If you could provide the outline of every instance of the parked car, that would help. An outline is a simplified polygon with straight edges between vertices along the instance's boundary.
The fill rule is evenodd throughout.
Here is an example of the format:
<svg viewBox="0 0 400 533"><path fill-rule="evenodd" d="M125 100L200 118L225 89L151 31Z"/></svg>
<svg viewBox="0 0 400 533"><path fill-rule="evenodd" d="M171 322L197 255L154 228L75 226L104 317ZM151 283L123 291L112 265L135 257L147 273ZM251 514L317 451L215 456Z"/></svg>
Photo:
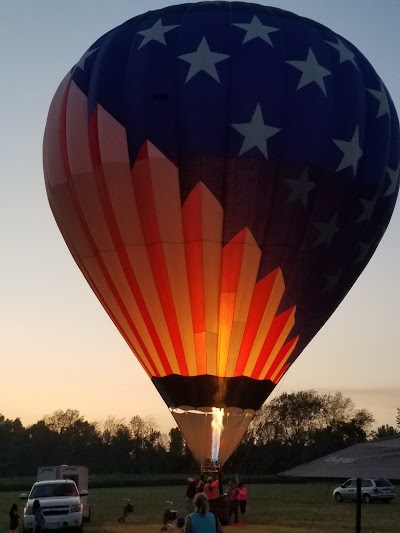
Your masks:
<svg viewBox="0 0 400 533"><path fill-rule="evenodd" d="M362 502L369 503L376 501L382 501L388 503L395 497L395 491L394 487L390 481L386 479L361 479L361 492ZM357 497L357 482L356 478L349 479L340 486L335 488L333 492L333 496L338 503L345 500L355 501Z"/></svg>
<svg viewBox="0 0 400 533"><path fill-rule="evenodd" d="M33 502L37 499L39 500L46 523L46 529L54 529L73 528L80 533L82 532L83 508L81 496L87 496L88 492L83 490L80 495L74 480L55 480L53 481L43 481L34 483L29 495L25 494L21 494L20 498L27 500L23 515L23 532L26 533L32 531L34 527Z"/></svg>

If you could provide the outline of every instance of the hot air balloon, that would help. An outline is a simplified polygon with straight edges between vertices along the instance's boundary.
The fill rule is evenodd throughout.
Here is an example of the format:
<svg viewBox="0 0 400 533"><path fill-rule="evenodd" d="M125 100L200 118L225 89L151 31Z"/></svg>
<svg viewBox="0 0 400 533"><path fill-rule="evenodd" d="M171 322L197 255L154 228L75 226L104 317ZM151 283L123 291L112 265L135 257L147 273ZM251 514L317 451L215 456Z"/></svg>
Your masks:
<svg viewBox="0 0 400 533"><path fill-rule="evenodd" d="M102 36L83 55L61 83L51 104L44 137L44 171L49 203L64 240L83 275L168 406L196 458L203 466L208 458L223 465L236 448L256 412L288 369L338 306L371 258L391 218L399 186L399 123L390 95L370 63L352 43L316 22L279 9L241 2L204 2L170 7L135 17ZM219 417L223 427L221 438L212 444L212 421Z"/></svg>

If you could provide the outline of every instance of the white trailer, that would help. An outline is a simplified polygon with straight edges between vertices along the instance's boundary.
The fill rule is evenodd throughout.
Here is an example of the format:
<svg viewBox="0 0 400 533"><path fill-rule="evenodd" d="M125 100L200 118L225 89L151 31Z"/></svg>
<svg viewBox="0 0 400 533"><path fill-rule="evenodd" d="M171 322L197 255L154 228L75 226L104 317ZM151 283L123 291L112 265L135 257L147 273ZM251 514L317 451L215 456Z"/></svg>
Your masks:
<svg viewBox="0 0 400 533"><path fill-rule="evenodd" d="M38 467L37 481L42 481L64 479L70 479L74 481L80 494L83 507L83 516L84 520L89 521L91 517L91 507L88 501L88 468L83 466L59 465L61 466L44 466Z"/></svg>

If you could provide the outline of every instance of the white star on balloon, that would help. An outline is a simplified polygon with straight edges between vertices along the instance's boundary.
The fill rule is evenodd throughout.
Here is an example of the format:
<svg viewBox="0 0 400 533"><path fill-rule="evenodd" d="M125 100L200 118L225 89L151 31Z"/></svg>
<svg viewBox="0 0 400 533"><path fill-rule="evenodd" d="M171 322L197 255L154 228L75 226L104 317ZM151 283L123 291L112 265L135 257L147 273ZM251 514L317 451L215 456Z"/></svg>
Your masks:
<svg viewBox="0 0 400 533"><path fill-rule="evenodd" d="M329 221L325 223L321 222L313 222L314 226L318 229L318 235L313 244L313 248L324 244L328 247L330 246L333 239L335 235L339 230L337 224L337 215L336 213Z"/></svg>
<svg viewBox="0 0 400 533"><path fill-rule="evenodd" d="M379 107L378 112L376 118L378 118L386 114L390 116L390 112L389 103L384 85L383 84L382 80L380 80L380 90L368 89L366 90L370 93L379 101Z"/></svg>
<svg viewBox="0 0 400 533"><path fill-rule="evenodd" d="M338 147L343 153L343 157L339 165L336 170L337 172L350 166L353 168L354 175L356 174L358 162L362 156L363 152L360 146L359 139L359 133L358 126L356 126L352 139L348 141L333 139L332 140Z"/></svg>
<svg viewBox="0 0 400 533"><path fill-rule="evenodd" d="M379 194L376 194L371 200L360 198L360 201L362 205L363 211L360 215L356 222L359 223L366 221L369 222L375 209L379 196Z"/></svg>
<svg viewBox="0 0 400 533"><path fill-rule="evenodd" d="M79 68L83 71L85 68L85 63L88 58L94 53L99 50L99 47L98 47L91 50L87 50L80 59L78 63L75 65L74 69Z"/></svg>
<svg viewBox="0 0 400 533"><path fill-rule="evenodd" d="M314 82L318 85L324 94L327 95L324 77L331 75L331 72L319 64L314 53L310 47L306 61L296 60L287 61L287 63L301 71L302 73L297 89L298 90Z"/></svg>
<svg viewBox="0 0 400 533"><path fill-rule="evenodd" d="M400 176L400 161L396 169L392 169L388 167L387 168L387 172L389 176L390 180L390 184L384 195L384 197L391 195L395 192L399 176Z"/></svg>
<svg viewBox="0 0 400 533"><path fill-rule="evenodd" d="M343 63L346 61L350 61L358 70L359 68L355 60L355 55L351 50L346 47L342 41L338 38L337 39L337 43L335 43L328 41L324 41L328 44L334 48L339 51L339 63Z"/></svg>
<svg viewBox="0 0 400 533"><path fill-rule="evenodd" d="M191 64L185 82L186 83L193 77L200 72L204 71L213 78L220 83L219 76L215 64L230 57L229 55L211 51L205 36L203 37L201 42L196 51L179 56L177 57Z"/></svg>
<svg viewBox="0 0 400 533"><path fill-rule="evenodd" d="M273 47L273 44L269 35L269 34L280 30L276 28L265 25L263 25L257 16L253 16L252 22L248 23L234 23L233 25L245 30L246 34L242 43L243 44L249 41L254 39L259 38L263 40Z"/></svg>
<svg viewBox="0 0 400 533"><path fill-rule="evenodd" d="M180 26L176 25L163 26L161 17L155 23L152 27L145 30L138 31L137 34L144 36L144 38L138 48L139 49L147 44L152 41L156 41L166 46L165 33L166 33Z"/></svg>
<svg viewBox="0 0 400 533"><path fill-rule="evenodd" d="M290 179L288 178L284 180L290 189L290 195L288 199L288 203L300 202L304 208L307 208L308 196L311 191L316 187L315 183L309 181L308 176L308 170L307 165L303 170L298 178L294 179Z"/></svg>
<svg viewBox="0 0 400 533"><path fill-rule="evenodd" d="M250 123L231 124L231 126L244 136L243 144L239 153L239 156L246 152L254 147L259 149L266 159L268 159L267 140L281 131L281 129L269 126L264 123L260 104L258 102L257 104Z"/></svg>

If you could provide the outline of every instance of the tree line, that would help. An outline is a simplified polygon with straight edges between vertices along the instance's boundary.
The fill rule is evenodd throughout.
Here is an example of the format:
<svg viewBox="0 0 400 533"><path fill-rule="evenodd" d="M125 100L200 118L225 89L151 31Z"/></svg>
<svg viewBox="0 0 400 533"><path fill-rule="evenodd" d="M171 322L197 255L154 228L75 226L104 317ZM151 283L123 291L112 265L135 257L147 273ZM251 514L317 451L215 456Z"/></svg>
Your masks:
<svg viewBox="0 0 400 533"><path fill-rule="evenodd" d="M103 423L86 421L77 410L55 411L32 425L24 427L19 418L11 421L0 414L0 476L19 476L36 475L38 465L79 464L87 466L92 474L159 474L195 472L199 468L178 428L172 428L167 435L160 432L154 419L135 415L129 421L110 416ZM254 474L275 474L302 463L360 442L394 435L400 432L400 410L398 408L394 426L385 425L371 431L374 420L373 415L365 409L356 409L352 400L339 392L332 394L320 394L312 389L293 393L284 393L263 406L255 417L236 451L225 466L226 471Z"/></svg>

